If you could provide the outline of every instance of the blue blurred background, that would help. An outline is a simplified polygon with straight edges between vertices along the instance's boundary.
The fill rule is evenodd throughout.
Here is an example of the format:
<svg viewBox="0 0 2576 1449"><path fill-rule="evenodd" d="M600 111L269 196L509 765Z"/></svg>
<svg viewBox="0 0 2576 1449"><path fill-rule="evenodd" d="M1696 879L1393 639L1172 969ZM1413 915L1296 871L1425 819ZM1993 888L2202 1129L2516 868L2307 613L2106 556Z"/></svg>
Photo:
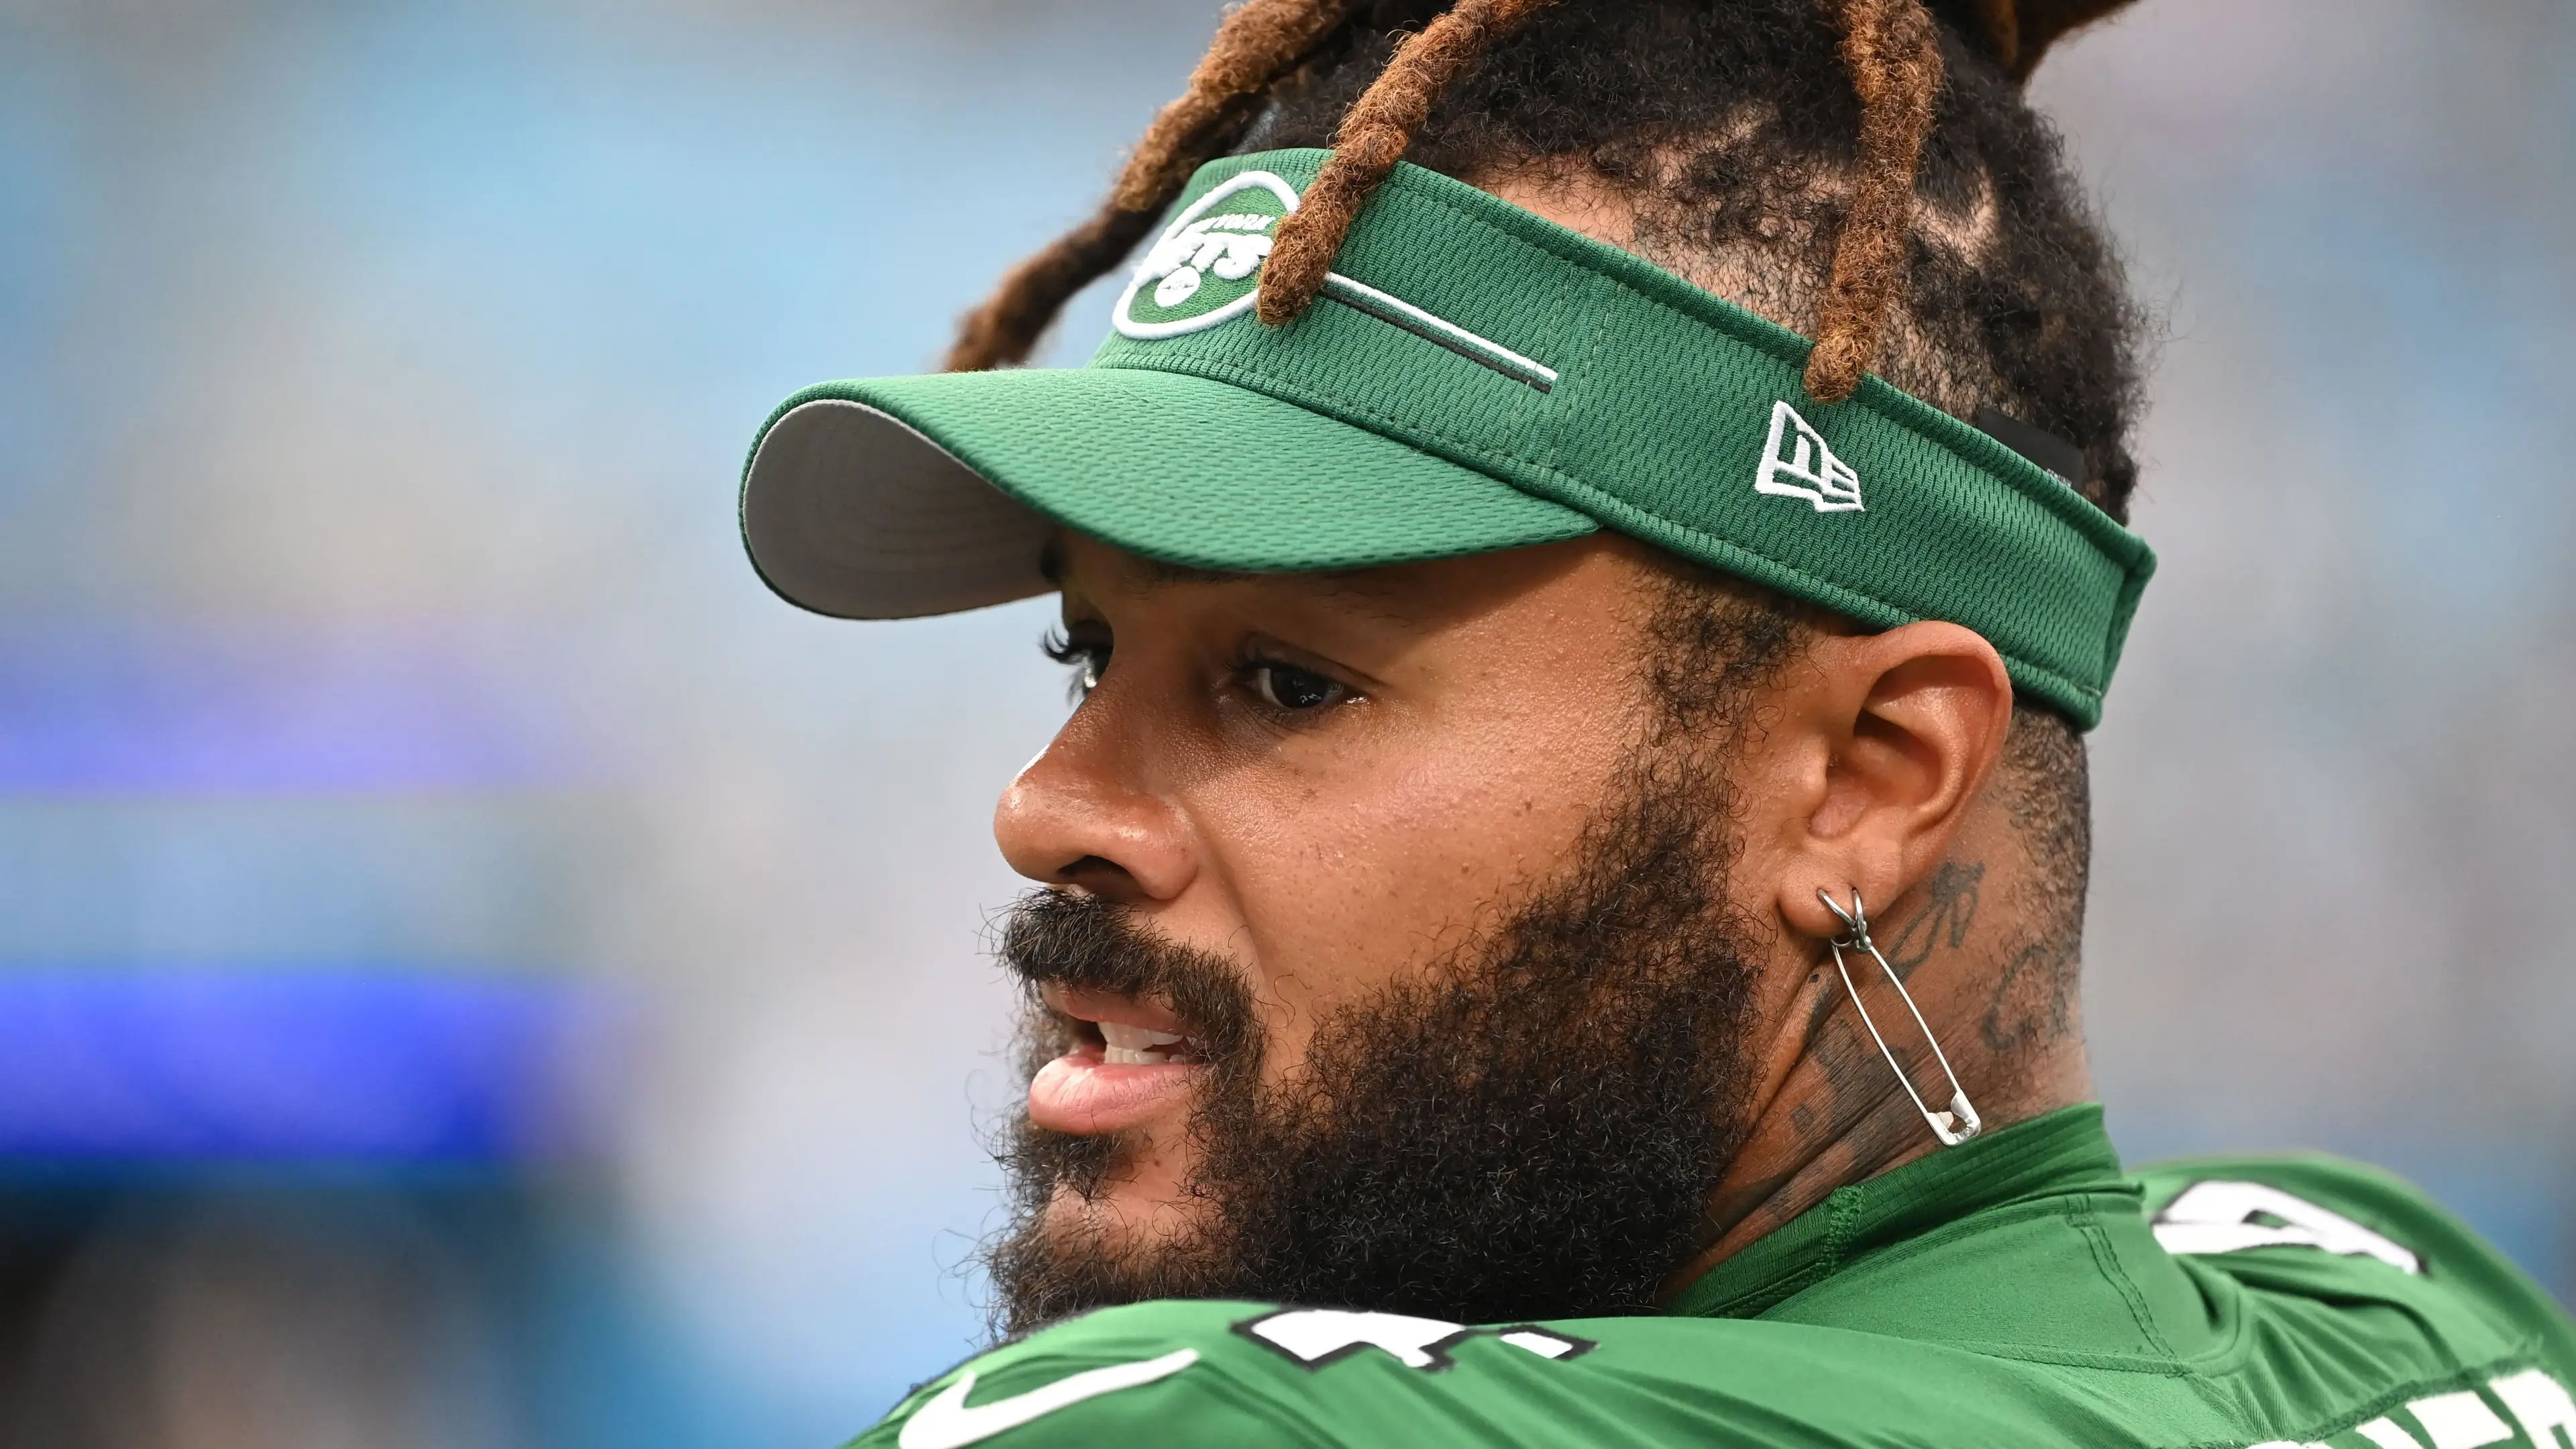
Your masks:
<svg viewBox="0 0 2576 1449"><path fill-rule="evenodd" d="M827 1446L973 1346L981 1319L970 1246L999 1207L979 1134L1007 1098L1005 993L980 951L986 919L1014 890L985 833L992 796L1062 716L1061 674L1036 656L1042 603L899 627L829 624L773 601L738 556L731 489L752 430L777 398L816 378L921 369L997 271L1085 210L1212 28L1204 0L525 0L0 0L0 1442L77 1446ZM2168 322L2137 522L2164 554L2096 751L2099 852L2086 1012L2115 1133L2132 1157L2222 1147L2331 1146L2414 1174L2565 1295L2576 1286L2576 959L2555 909L2576 866L2576 515L2561 462L2576 451L2576 11L2550 0L2151 0L2053 59L2038 85ZM1103 325L1094 294L1055 351L1076 359Z"/></svg>

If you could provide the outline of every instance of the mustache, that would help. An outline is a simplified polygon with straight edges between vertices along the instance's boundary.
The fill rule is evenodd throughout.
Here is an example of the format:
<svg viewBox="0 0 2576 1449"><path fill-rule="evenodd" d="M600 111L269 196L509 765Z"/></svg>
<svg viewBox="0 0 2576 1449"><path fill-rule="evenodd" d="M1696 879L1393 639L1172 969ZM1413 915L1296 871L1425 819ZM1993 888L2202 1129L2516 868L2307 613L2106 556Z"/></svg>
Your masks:
<svg viewBox="0 0 2576 1449"><path fill-rule="evenodd" d="M1254 1042L1256 1016L1246 972L1224 956L1162 939L1138 921L1132 908L1097 895L1039 888L1023 895L1006 913L994 954L1034 1002L1039 988L1048 984L1161 1001L1182 1019L1199 1054L1211 1060L1238 1056Z"/></svg>

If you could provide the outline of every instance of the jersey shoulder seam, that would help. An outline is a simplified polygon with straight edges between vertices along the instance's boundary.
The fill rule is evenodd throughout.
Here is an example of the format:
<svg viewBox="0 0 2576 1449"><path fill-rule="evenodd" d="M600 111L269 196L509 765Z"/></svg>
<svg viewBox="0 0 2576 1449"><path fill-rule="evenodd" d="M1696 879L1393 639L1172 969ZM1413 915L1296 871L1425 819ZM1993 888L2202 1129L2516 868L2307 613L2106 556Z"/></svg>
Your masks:
<svg viewBox="0 0 2576 1449"><path fill-rule="evenodd" d="M2086 1242L2099 1272L2119 1295L2144 1339L2158 1354L2178 1363L2182 1359L2154 1322L2153 1313L2137 1284L2120 1262L2106 1232L2088 1200L2070 1204L2066 1217Z"/></svg>
<svg viewBox="0 0 2576 1449"><path fill-rule="evenodd" d="M2173 1378L2193 1377L2193 1370L2184 1362L2142 1355L2127 1355L2053 1349L2000 1341L1963 1339L1944 1341L1940 1346L1981 1357L2090 1370Z"/></svg>

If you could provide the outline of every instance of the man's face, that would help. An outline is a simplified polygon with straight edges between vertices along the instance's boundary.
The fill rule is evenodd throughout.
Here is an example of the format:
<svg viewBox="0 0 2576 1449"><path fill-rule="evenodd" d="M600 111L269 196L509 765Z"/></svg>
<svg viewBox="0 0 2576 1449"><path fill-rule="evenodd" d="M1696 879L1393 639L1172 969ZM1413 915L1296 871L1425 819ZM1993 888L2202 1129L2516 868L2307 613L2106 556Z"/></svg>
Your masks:
<svg viewBox="0 0 2576 1449"><path fill-rule="evenodd" d="M1061 547L1064 634L1089 694L1000 802L996 835L1015 869L1058 888L1023 905L1005 930L1004 960L1034 988L1028 1113L1011 1158L1023 1215L992 1256L1013 1327L1127 1297L1229 1295L1344 1302L1483 1320L1640 1306L1687 1239L1733 1144L1754 946L1725 892L1727 793L1717 747L1677 730L1654 682L1670 581L1638 546L1607 536L1562 545L1336 576L1203 576L1161 568L1076 536Z"/></svg>

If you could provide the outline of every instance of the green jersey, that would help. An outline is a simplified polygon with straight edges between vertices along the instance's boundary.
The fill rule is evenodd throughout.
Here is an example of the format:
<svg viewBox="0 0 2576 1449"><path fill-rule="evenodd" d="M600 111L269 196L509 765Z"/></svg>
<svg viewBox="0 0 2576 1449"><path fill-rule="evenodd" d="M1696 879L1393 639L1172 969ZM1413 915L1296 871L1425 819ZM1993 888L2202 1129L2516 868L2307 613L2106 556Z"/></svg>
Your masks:
<svg viewBox="0 0 2576 1449"><path fill-rule="evenodd" d="M1093 1312L976 1359L918 1389L857 1444L902 1449L1163 1443L1252 1446L1473 1445L1581 1446L1708 1445L2224 1449L2576 1449L2576 1327L2550 1299L2454 1219L2390 1177L2328 1158L2210 1159L2123 1175L2094 1107L2075 1107L1994 1133L1831 1196L1697 1281L1660 1315L1468 1326L1397 1315L1239 1302L1165 1301Z"/></svg>

